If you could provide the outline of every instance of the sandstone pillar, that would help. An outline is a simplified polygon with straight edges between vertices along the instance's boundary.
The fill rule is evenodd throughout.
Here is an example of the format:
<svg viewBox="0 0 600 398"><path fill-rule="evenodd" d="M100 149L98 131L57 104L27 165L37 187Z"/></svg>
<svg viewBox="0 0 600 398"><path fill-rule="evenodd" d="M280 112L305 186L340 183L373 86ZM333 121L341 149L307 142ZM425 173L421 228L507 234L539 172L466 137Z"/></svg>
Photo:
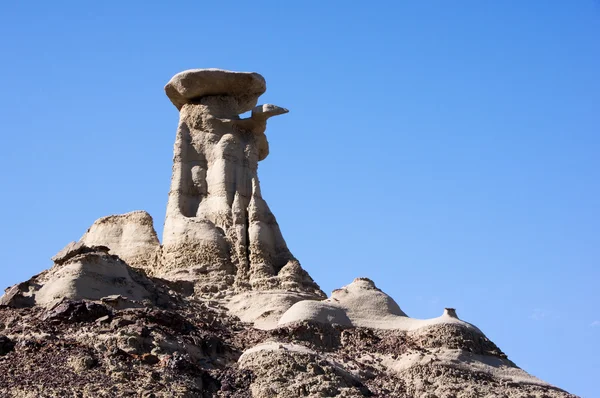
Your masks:
<svg viewBox="0 0 600 398"><path fill-rule="evenodd" d="M198 69L178 73L165 87L166 93L181 113L174 148L172 176L163 236L163 259L160 274L170 278L197 280L201 291L214 293L232 290L262 290L279 288L322 293L289 251L275 218L261 194L258 176L258 163L270 153L265 133L267 118L289 112L285 109L269 104L256 106L258 98L266 89L265 79L257 73L234 72L214 69ZM242 119L239 115L251 110L251 117Z"/></svg>

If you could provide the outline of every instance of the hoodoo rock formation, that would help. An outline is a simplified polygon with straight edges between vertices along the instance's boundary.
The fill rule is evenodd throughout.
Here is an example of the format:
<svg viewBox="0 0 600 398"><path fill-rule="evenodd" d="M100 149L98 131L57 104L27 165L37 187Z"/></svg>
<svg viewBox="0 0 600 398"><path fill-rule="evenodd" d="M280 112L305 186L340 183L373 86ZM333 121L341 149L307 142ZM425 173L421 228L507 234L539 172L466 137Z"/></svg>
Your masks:
<svg viewBox="0 0 600 398"><path fill-rule="evenodd" d="M269 118L289 112L272 104L257 105L258 97L266 91L265 79L258 74L199 68L177 74L165 85L166 94L179 111L171 179L162 244L154 230L152 217L142 210L98 219L77 242L70 243L53 258L54 266L24 282L8 288L0 299L0 397L43 397L66 396L91 397L363 397L574 397L530 375L519 368L475 326L460 319L455 310L448 307L440 317L426 320L408 317L398 304L367 278L358 278L327 298L289 250L275 218L261 194L257 164L270 154L265 132ZM239 117L250 110L249 118Z"/></svg>
<svg viewBox="0 0 600 398"><path fill-rule="evenodd" d="M176 275L196 280L202 284L201 290L207 292L224 292L230 290L264 290L280 288L321 294L319 288L301 268L288 249L275 218L261 194L258 176L258 162L267 157L269 150L265 133L267 118L289 112L283 108L269 104L256 106L258 97L267 89L263 77L255 73L243 73L209 69L186 71L175 75L166 86L167 95L180 111L180 119L175 142L173 172L163 236L163 259L158 272L165 277ZM251 110L251 117L242 119L238 115Z"/></svg>

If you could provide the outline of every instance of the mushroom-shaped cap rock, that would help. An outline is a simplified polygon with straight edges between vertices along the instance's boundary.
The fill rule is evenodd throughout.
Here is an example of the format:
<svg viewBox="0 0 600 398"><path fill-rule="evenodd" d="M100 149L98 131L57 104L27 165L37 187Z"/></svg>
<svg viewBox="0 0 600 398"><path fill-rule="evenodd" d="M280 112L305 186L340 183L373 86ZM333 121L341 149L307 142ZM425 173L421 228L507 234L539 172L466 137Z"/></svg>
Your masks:
<svg viewBox="0 0 600 398"><path fill-rule="evenodd" d="M259 96L263 94L266 90L266 83L264 78L260 74L251 72L239 72L217 69L192 69L178 73L166 84L165 89L167 95L173 104L180 110L185 104L205 96L222 95L233 96L238 100L239 112L242 113L251 110L256 104Z"/></svg>

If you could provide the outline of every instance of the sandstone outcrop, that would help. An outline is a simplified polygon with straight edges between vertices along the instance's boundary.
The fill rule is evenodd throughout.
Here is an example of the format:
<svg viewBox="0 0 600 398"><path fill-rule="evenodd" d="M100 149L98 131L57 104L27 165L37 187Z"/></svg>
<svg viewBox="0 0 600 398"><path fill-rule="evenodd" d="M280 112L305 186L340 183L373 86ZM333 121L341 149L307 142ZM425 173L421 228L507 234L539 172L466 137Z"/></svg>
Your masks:
<svg viewBox="0 0 600 398"><path fill-rule="evenodd" d="M272 290L270 291L252 291L240 293L228 298L225 304L230 314L234 315L244 322L252 323L254 327L266 330L276 328L282 315L296 303L303 301L312 301L316 300L314 295L305 293L292 292L284 290Z"/></svg>
<svg viewBox="0 0 600 398"><path fill-rule="evenodd" d="M140 211L98 219L77 242L71 243L53 257L54 267L8 289L0 299L0 397L229 397L474 397L575 397L520 370L480 329L462 320L453 308L446 308L442 316L431 319L411 319L394 300L367 278L358 278L327 297L290 252L275 218L261 194L257 164L270 153L265 131L269 117L287 113L287 109L268 104L256 106L258 98L267 88L260 74L198 68L175 75L164 89L180 113L162 245L159 241L150 214ZM252 110L250 117L240 118L239 114Z"/></svg>
<svg viewBox="0 0 600 398"><path fill-rule="evenodd" d="M151 272L157 264L160 246L158 237L154 229L152 217L146 211L136 211L125 214L102 217L95 221L79 241L88 246L105 246L110 249L110 253L118 256L130 266L145 269Z"/></svg>
<svg viewBox="0 0 600 398"><path fill-rule="evenodd" d="M17 308L29 307L36 305L47 307L51 307L64 299L77 300L85 299L90 300L101 300L108 297L114 296L123 298L121 306L142 306L144 301L157 305L160 300L153 283L142 273L134 270L117 256L108 254L108 248L103 246L87 246L81 242L77 243L73 242L68 245L53 258L54 266L25 282L10 287L0 299L0 305L4 305Z"/></svg>
<svg viewBox="0 0 600 398"><path fill-rule="evenodd" d="M364 327L382 329L392 329L402 331L411 331L439 324L457 324L463 327L480 332L476 327L459 319L454 308L446 308L440 317L429 319L417 319L408 317L391 297L376 287L375 283L367 278L357 278L350 284L339 289L333 291L330 298L321 301L305 300L297 302L292 306L279 318L278 325L284 325L288 323L307 321L354 327Z"/></svg>
<svg viewBox="0 0 600 398"><path fill-rule="evenodd" d="M261 194L258 176L258 162L268 156L269 148L265 132L268 118L286 113L287 109L270 104L256 106L258 98L266 89L265 79L257 73L234 72L216 69L197 69L182 72L173 77L165 87L166 94L180 111L180 119L175 139L171 186L167 205L162 245L156 234L151 216L143 210L103 217L95 221L78 242L90 247L106 247L131 267L140 268L150 275L168 280L193 283L194 295L226 300L243 292L266 292L263 299L260 293L250 295L257 303L273 297L269 292L278 290L279 303L268 318L270 323L290 305L301 299L323 299L325 295L289 250L275 218ZM249 118L240 118L238 114L252 110Z"/></svg>
<svg viewBox="0 0 600 398"><path fill-rule="evenodd" d="M231 290L261 290L282 289L312 293L318 297L323 295L319 288L301 268L296 258L290 253L274 216L262 196L258 176L258 162L268 155L268 143L264 133L268 118L285 113L286 109L268 104L255 107L258 97L266 88L263 78L254 73L235 73L219 70L189 70L173 77L166 87L167 94L180 111L180 118L174 149L173 172L163 235L163 260L158 274L168 279L185 278L197 280L203 293L216 293ZM253 108L251 118L241 119L238 115Z"/></svg>

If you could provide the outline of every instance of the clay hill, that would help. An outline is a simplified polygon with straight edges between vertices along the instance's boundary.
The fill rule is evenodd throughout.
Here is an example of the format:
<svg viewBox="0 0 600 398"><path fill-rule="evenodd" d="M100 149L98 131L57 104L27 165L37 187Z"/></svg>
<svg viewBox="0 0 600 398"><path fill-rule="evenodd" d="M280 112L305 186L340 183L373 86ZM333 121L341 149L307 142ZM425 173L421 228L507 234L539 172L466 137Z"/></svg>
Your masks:
<svg viewBox="0 0 600 398"><path fill-rule="evenodd" d="M357 278L326 296L289 250L274 216L261 194L257 164L269 155L269 145L265 132L268 119L288 111L272 104L256 105L267 86L261 74L209 69L181 71L166 84L165 91L180 113L174 148L172 175L161 244L148 213L141 211L99 218L77 242L70 243L53 257L54 266L6 290L0 301L0 397L459 397L574 397L566 392L532 376L517 366L476 326L460 319L453 308L440 309L440 316L432 319L411 319L394 300L367 278ZM251 110L249 118L238 116Z"/></svg>

